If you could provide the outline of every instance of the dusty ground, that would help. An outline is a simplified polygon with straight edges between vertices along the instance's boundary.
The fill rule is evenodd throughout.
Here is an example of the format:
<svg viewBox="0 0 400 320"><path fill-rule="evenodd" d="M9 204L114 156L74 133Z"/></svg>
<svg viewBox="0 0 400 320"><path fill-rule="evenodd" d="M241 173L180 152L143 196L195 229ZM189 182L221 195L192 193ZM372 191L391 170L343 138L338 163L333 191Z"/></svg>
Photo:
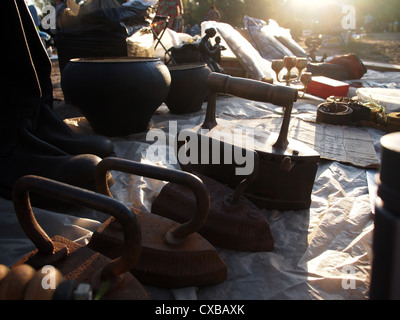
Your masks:
<svg viewBox="0 0 400 320"><path fill-rule="evenodd" d="M361 39L350 43L350 49L357 51L362 59L374 61L384 60L380 62L385 62L395 64L400 64L400 32L395 32L397 33L372 34Z"/></svg>
<svg viewBox="0 0 400 320"><path fill-rule="evenodd" d="M400 32L395 32L391 33L371 33L356 40L352 38L347 47L334 45L323 47L318 50L317 55L321 55L326 52L329 55L349 53L355 53L362 59L370 61L381 62L395 64L400 64Z"/></svg>

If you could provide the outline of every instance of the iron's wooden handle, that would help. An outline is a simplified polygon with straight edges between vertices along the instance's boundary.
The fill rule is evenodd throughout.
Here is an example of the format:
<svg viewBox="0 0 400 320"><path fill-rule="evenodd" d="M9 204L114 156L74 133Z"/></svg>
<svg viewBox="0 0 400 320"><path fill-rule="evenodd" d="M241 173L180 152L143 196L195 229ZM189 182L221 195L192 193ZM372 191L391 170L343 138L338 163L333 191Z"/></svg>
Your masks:
<svg viewBox="0 0 400 320"><path fill-rule="evenodd" d="M218 73L211 73L208 78L208 87L210 91L229 94L239 97L251 100L263 102L268 102L278 106L285 106L292 105L297 99L298 92L296 89L284 86L270 84L268 83L251 79L236 77Z"/></svg>
<svg viewBox="0 0 400 320"><path fill-rule="evenodd" d="M54 254L54 245L52 241L38 223L35 217L30 203L29 192L31 191L76 205L89 208L106 213L114 217L121 224L124 236L124 249L122 255L118 258L112 261L101 270L101 276L102 280L111 280L117 276L132 269L135 265L139 257L141 250L141 233L137 218L127 206L118 200L87 190L49 179L33 175L29 175L20 178L14 185L13 190L13 197L14 207L19 221L22 228L26 234L36 246L40 254L45 256Z"/></svg>
<svg viewBox="0 0 400 320"><path fill-rule="evenodd" d="M209 93L208 102L205 119L202 128L212 130L217 124L215 113L216 113L216 103L217 93L225 93L251 100L271 103L276 105L285 107L285 111L279 135L277 140L273 146L274 148L284 150L288 144L288 140L287 138L293 103L297 100L298 92L296 89L285 86L274 85L264 82L250 79L235 77L218 73L211 73L208 77L208 83Z"/></svg>
<svg viewBox="0 0 400 320"><path fill-rule="evenodd" d="M201 179L190 173L178 170L170 169L119 158L110 157L102 160L96 167L95 181L97 191L108 196L112 197L111 193L108 186L106 176L107 172L113 170L160 180L172 182L184 185L190 188L195 195L197 204L196 212L191 220L183 224L171 231L171 235L176 239L183 239L187 236L197 231L202 227L206 220L209 212L210 203L210 199L208 191Z"/></svg>

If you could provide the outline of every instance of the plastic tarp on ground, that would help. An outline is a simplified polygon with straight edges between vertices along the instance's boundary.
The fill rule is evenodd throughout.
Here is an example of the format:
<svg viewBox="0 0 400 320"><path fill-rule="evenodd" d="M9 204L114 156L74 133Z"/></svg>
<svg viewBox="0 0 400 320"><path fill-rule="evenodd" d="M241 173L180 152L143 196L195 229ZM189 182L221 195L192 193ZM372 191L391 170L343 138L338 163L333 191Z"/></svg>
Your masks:
<svg viewBox="0 0 400 320"><path fill-rule="evenodd" d="M228 279L219 285L201 288L165 289L146 286L154 299L241 299L245 300L282 299L367 299L371 273L373 222L374 216L372 203L375 192L373 178L378 170L364 169L332 160L321 160L316 177L312 194L312 205L308 210L290 211L262 210L269 221L276 245L272 252L249 253L217 248L218 252L228 265ZM100 213L84 209L71 209L58 212L34 208L35 213L39 222L50 236L57 234L83 244L107 217ZM275 127L265 127L262 122L273 119L278 125L282 118L277 106L226 96L217 99L217 119L231 120L244 125L257 121L257 129L274 132ZM34 248L19 226L11 201L0 199L0 263L11 264ZM163 186L165 182L114 172L115 183L111 190L114 197L126 203L150 211L151 203ZM156 158L147 149L155 142L146 138L146 132L125 137L113 138L116 155L122 158L168 167L180 168L175 164L164 162L162 155ZM206 107L205 102L202 110L194 114L172 115L163 103L152 118L151 126L165 131L167 136L174 140L175 125L178 132L182 129L200 124L204 119ZM293 106L298 111L294 116L300 127L305 118L309 122L315 115L316 107L308 101L300 100ZM379 156L379 140L383 132L369 128L362 128L363 134L370 139L373 148ZM75 131L92 132L84 119L72 119L67 122ZM170 151L167 138L165 153Z"/></svg>

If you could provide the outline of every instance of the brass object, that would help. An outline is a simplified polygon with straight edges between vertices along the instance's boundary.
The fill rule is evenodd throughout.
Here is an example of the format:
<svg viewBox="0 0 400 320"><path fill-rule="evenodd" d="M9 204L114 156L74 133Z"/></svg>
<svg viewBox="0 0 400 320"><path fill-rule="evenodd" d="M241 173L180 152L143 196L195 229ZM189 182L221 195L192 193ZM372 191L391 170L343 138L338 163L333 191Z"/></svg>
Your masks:
<svg viewBox="0 0 400 320"><path fill-rule="evenodd" d="M387 119L386 126L388 131L391 132L400 131L400 112L392 112L387 115Z"/></svg>
<svg viewBox="0 0 400 320"><path fill-rule="evenodd" d="M312 75L310 72L306 72L305 70L307 66L307 58L298 58L294 56L286 56L282 59L273 59L271 63L271 67L276 74L277 81L280 83L285 83L288 87L291 84L302 83L303 87L297 89L304 93L298 97L303 97L306 92L308 84L312 81ZM281 79L280 77L280 72L285 68L287 72ZM299 71L297 75L291 72L294 67Z"/></svg>

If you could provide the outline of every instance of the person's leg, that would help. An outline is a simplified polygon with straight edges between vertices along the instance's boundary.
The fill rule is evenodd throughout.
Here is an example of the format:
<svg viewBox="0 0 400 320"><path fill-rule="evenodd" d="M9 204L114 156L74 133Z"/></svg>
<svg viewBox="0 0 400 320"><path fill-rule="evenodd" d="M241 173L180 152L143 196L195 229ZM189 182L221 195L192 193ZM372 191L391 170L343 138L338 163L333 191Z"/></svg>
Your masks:
<svg viewBox="0 0 400 320"><path fill-rule="evenodd" d="M23 68L19 73L18 79L26 76L24 74L33 70L39 87L40 95L40 106L36 113L37 120L36 125L32 130L27 129L35 136L40 139L69 154L75 155L85 153L94 154L100 157L106 157L113 153L113 145L110 140L99 136L91 136L75 134L58 116L53 110L53 90L51 78L51 62L41 41L32 18L28 9L23 0L15 0L16 5L19 16L20 26L15 25L13 28L17 34L22 34L17 38L22 50L28 51L30 59L31 66L23 64ZM31 83L35 83L31 76L27 81L27 87ZM22 58L17 55L19 61L28 61L24 58Z"/></svg>
<svg viewBox="0 0 400 320"><path fill-rule="evenodd" d="M36 130L41 109L42 91L37 71L34 65L34 59L29 47L27 37L30 33L25 31L26 20L27 16L20 13L27 9L24 0L8 0L3 3L4 11L8 18L6 36L7 42L10 46L7 51L5 63L2 74L3 80L3 91L0 97L1 101L0 114L0 195L7 198L11 198L12 189L15 182L22 176L31 174L41 176L85 188L93 185L95 167L101 159L95 155L87 154L72 156L47 142L38 138L33 134Z"/></svg>

